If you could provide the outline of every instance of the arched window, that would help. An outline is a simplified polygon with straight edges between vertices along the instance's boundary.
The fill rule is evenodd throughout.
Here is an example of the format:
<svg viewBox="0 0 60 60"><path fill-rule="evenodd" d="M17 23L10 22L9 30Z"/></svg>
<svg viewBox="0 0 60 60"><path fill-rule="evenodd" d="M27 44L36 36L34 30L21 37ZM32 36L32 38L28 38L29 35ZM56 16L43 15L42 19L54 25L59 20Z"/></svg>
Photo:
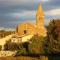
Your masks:
<svg viewBox="0 0 60 60"><path fill-rule="evenodd" d="M27 34L27 30L24 30L24 34Z"/></svg>
<svg viewBox="0 0 60 60"><path fill-rule="evenodd" d="M18 26L16 29L16 32L18 32Z"/></svg>

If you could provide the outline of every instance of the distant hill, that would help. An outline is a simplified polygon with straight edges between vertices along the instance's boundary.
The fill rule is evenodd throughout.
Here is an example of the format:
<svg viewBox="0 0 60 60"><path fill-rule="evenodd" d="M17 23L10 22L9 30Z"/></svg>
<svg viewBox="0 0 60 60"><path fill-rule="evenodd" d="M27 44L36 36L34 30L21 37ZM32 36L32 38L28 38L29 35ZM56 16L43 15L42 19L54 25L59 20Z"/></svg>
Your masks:
<svg viewBox="0 0 60 60"><path fill-rule="evenodd" d="M15 31L12 31L0 30L0 38L2 38L13 33L15 33Z"/></svg>

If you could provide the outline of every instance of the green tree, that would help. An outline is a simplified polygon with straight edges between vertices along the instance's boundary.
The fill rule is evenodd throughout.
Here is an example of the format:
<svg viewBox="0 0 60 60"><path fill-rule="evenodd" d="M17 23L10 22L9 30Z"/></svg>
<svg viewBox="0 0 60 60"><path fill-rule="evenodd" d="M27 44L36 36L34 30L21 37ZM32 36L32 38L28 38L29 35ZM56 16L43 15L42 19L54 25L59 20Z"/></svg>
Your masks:
<svg viewBox="0 0 60 60"><path fill-rule="evenodd" d="M44 46L43 46L45 39L45 37L35 35L35 36L32 37L29 42L30 43L28 47L29 47L29 52L32 54L45 54L44 49L43 50Z"/></svg>
<svg viewBox="0 0 60 60"><path fill-rule="evenodd" d="M47 34L47 38L46 45L48 46L47 51L50 51L47 53L52 53L57 54L55 53L60 53L60 20L59 19L55 20L50 21L50 23L49 23L47 31L48 31Z"/></svg>
<svg viewBox="0 0 60 60"><path fill-rule="evenodd" d="M5 45L4 46L4 50L12 50L10 51L18 50L22 49L22 44L12 43L11 41L7 41Z"/></svg>
<svg viewBox="0 0 60 60"><path fill-rule="evenodd" d="M35 36L32 37L29 41L29 42L22 43L22 49L18 50L16 54L16 56L23 54L30 54L28 55L34 54L32 55L41 54L45 54L44 47L44 42L46 38L44 37L35 35Z"/></svg>

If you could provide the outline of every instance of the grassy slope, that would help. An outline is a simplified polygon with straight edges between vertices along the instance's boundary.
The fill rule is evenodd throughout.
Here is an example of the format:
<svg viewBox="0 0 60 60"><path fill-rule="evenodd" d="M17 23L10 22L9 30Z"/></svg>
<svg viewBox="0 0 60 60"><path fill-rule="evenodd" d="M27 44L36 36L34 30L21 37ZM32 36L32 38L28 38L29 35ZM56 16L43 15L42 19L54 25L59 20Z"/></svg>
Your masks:
<svg viewBox="0 0 60 60"><path fill-rule="evenodd" d="M40 59L36 57L31 57L25 56L22 56L18 57L0 57L0 60L40 60Z"/></svg>

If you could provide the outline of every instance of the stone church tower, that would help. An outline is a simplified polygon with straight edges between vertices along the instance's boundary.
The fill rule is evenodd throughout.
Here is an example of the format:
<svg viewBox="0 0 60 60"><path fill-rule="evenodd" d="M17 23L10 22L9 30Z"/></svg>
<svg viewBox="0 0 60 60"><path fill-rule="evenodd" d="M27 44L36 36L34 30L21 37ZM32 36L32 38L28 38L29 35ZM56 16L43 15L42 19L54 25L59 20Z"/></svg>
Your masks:
<svg viewBox="0 0 60 60"><path fill-rule="evenodd" d="M45 28L44 21L45 20L44 17L45 17L42 7L41 3L38 7L36 15L36 25L37 29L36 27L37 31L37 35L38 34L41 36L46 36L46 32L47 32Z"/></svg>
<svg viewBox="0 0 60 60"><path fill-rule="evenodd" d="M44 27L44 14L41 3L38 7L38 9L36 15L36 24L38 28L43 27Z"/></svg>

